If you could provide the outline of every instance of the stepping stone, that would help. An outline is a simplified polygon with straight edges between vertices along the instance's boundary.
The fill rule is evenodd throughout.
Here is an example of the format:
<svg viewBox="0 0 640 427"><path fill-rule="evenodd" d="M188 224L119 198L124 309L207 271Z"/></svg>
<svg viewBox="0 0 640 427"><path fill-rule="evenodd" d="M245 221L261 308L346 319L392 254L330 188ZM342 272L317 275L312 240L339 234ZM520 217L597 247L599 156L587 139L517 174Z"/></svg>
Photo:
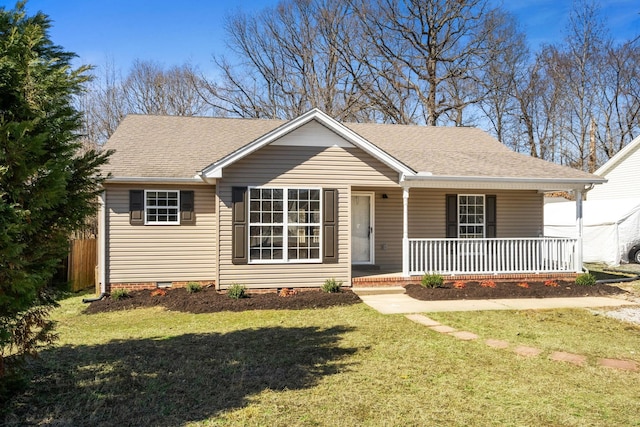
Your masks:
<svg viewBox="0 0 640 427"><path fill-rule="evenodd" d="M623 370L638 371L638 366L637 362L633 361L629 361L617 359L600 359L599 362L600 366L613 368Z"/></svg>
<svg viewBox="0 0 640 427"><path fill-rule="evenodd" d="M425 316L420 314L408 314L410 315L406 315L406 318L415 322L421 324L425 326L438 326L441 324L440 323Z"/></svg>
<svg viewBox="0 0 640 427"><path fill-rule="evenodd" d="M487 339L486 341L485 339L485 344L491 347L499 349L505 349L509 347L509 343L506 341L494 339Z"/></svg>
<svg viewBox="0 0 640 427"><path fill-rule="evenodd" d="M586 356L575 354L565 352L555 351L550 355L550 359L555 361L559 361L571 363L575 365L582 366L586 365L587 358Z"/></svg>
<svg viewBox="0 0 640 427"><path fill-rule="evenodd" d="M458 331L456 332L452 332L451 335L461 340L467 340L465 341L476 340L479 336L475 334L467 331Z"/></svg>
<svg viewBox="0 0 640 427"><path fill-rule="evenodd" d="M530 357L538 356L542 351L541 349L520 345L522 346L519 346L514 349L515 353L521 356Z"/></svg>
<svg viewBox="0 0 640 427"><path fill-rule="evenodd" d="M457 331L453 328L445 325L439 325L435 326L431 326L430 329L434 330L434 331L442 333L451 333Z"/></svg>

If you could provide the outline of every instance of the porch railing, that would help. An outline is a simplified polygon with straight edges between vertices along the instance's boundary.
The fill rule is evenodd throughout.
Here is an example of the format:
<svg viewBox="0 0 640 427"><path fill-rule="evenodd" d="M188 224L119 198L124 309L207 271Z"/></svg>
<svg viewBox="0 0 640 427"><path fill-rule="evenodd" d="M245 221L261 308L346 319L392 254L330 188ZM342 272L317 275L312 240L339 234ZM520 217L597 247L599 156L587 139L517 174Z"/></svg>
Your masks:
<svg viewBox="0 0 640 427"><path fill-rule="evenodd" d="M484 274L574 272L577 266L577 239L567 238L543 237L539 238L502 238L480 239L409 239L409 274L414 275L419 275L427 273L450 274Z"/></svg>

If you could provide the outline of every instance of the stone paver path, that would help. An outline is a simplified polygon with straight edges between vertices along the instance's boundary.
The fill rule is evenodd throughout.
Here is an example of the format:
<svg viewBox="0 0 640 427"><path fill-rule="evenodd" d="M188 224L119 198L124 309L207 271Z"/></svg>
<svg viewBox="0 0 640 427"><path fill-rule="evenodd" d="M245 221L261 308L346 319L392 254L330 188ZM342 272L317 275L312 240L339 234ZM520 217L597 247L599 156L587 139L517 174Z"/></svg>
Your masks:
<svg viewBox="0 0 640 427"><path fill-rule="evenodd" d="M587 357L582 355L575 354L564 352L555 351L550 355L550 359L555 361L559 361L571 363L580 366L584 366L587 361Z"/></svg>
<svg viewBox="0 0 640 427"><path fill-rule="evenodd" d="M449 335L458 339L466 341L478 340L479 336L469 331L459 331L454 328L442 324L421 314L408 314L404 317L419 324L423 325L436 332ZM559 351L554 351L548 356L551 361L570 363L579 366L587 366L587 356ZM605 359L598 359L598 365L600 366L629 371L639 371L640 367L638 363L634 361L615 359ZM533 357L537 357L544 352L541 348L519 345L513 348L514 353L527 358ZM483 342L488 346L497 349L507 349L512 345L507 341L489 338Z"/></svg>

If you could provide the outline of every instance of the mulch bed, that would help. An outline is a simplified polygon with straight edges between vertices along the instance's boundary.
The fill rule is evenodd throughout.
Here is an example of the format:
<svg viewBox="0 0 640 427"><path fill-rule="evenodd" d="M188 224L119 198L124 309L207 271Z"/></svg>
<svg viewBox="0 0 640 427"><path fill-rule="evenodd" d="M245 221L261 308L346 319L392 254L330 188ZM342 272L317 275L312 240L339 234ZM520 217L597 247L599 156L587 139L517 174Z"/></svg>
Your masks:
<svg viewBox="0 0 640 427"><path fill-rule="evenodd" d="M607 296L628 293L616 286L605 284L597 284L593 286L585 286L577 285L573 282L557 281L558 287L546 286L544 282L527 282L528 288L518 286L518 282L495 282L496 288L484 287L480 286L480 282L469 281L465 283L465 287L461 289L454 288L452 283L445 283L444 287L438 288L426 288L420 285L406 285L406 294L416 299L423 300L443 300L466 299L470 300L481 299L537 298L564 297Z"/></svg>
<svg viewBox="0 0 640 427"><path fill-rule="evenodd" d="M193 313L211 313L225 311L234 311L280 309L288 309L292 310L318 308L325 308L334 306L355 304L361 301L358 296L349 290L343 290L338 293L328 293L317 290L302 290L293 295L284 297L277 294L275 290L267 293L247 293L248 297L236 300L211 288L205 288L198 292L189 293L183 288L167 290L164 296L156 295L152 297L150 290L137 291L131 292L129 297L115 300L108 297L100 301L91 302L84 312L88 314L160 306L169 310Z"/></svg>

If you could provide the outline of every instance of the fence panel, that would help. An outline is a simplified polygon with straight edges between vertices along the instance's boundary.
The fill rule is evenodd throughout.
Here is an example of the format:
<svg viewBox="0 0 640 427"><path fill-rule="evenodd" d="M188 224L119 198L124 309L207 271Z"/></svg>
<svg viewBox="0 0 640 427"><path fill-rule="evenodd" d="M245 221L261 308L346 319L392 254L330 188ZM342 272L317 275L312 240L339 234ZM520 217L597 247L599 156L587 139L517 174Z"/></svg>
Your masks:
<svg viewBox="0 0 640 427"><path fill-rule="evenodd" d="M70 241L70 249L68 261L68 271L67 278L73 291L79 291L94 286L95 278L95 271L97 264L97 243L96 239L79 239Z"/></svg>

